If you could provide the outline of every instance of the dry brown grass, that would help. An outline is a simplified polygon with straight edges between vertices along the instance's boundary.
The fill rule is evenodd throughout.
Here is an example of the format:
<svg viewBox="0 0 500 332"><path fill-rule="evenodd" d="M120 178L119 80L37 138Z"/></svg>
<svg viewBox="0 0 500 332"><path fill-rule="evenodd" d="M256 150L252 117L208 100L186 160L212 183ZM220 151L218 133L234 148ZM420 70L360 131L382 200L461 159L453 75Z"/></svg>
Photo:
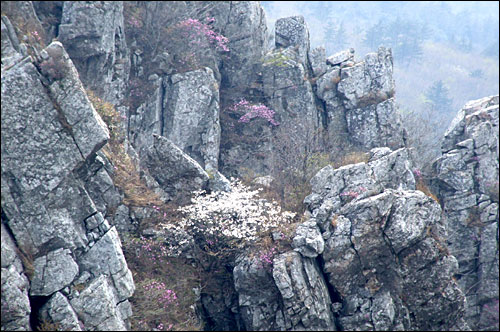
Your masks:
<svg viewBox="0 0 500 332"><path fill-rule="evenodd" d="M163 204L158 195L146 186L144 182L141 178L134 163L128 154L124 150L122 145L108 145L102 150L106 156L114 165L114 171L113 182L124 194L124 198L123 203L128 206L137 206L141 207L156 205L158 206Z"/></svg>
<svg viewBox="0 0 500 332"><path fill-rule="evenodd" d="M16 246L16 251L21 260L24 270L24 272L30 281L32 280L35 272L34 267L34 257L31 250L25 249L26 250L21 250L17 247Z"/></svg>
<svg viewBox="0 0 500 332"><path fill-rule="evenodd" d="M43 319L38 326L37 325L36 331L61 331L61 327L59 323L55 323L47 321L48 320Z"/></svg>
<svg viewBox="0 0 500 332"><path fill-rule="evenodd" d="M123 204L130 206L143 206L141 207L163 204L158 195L146 186L139 174L137 167L131 158L125 151L123 144L124 133L123 133L120 114L116 110L113 104L107 102L100 98L93 91L87 91L87 94L96 111L107 125L110 131L110 140L102 151L112 163L114 167L113 182L124 194Z"/></svg>
<svg viewBox="0 0 500 332"><path fill-rule="evenodd" d="M351 164L354 164L362 162L367 163L370 157L371 156L367 153L359 151L354 151L356 152L351 152L343 156L337 161L333 163L333 167L337 168Z"/></svg>
<svg viewBox="0 0 500 332"><path fill-rule="evenodd" d="M422 192L431 198L439 204L440 204L439 200L431 191L422 179L418 179L416 185L416 189Z"/></svg>

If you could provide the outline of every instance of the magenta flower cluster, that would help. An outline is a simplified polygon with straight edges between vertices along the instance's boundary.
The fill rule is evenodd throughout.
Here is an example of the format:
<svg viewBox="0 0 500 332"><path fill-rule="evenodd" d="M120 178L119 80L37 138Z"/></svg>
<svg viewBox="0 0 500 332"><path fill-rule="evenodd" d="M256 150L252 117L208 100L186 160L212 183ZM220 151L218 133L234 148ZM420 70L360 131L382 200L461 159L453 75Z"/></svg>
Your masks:
<svg viewBox="0 0 500 332"><path fill-rule="evenodd" d="M142 236L139 241L140 247L138 254L139 257L143 257L149 260L153 263L163 263L164 258L168 257L168 252L166 247L162 244L158 243L151 239L148 239ZM168 262L165 263L168 264Z"/></svg>
<svg viewBox="0 0 500 332"><path fill-rule="evenodd" d="M222 35L217 33L208 25L199 21L199 20L190 18L186 20L182 21L176 25L176 27L180 34L188 40L194 46L203 46L203 42L199 39L206 38L210 44L215 46L218 49L227 52L229 51L228 44L229 40ZM207 18L206 21L210 23L216 20L213 18Z"/></svg>
<svg viewBox="0 0 500 332"><path fill-rule="evenodd" d="M159 282L154 280L146 284L142 287L147 291L156 294L156 300L166 308L171 304L177 304L177 296L175 292L171 289L167 289L165 284L163 282Z"/></svg>
<svg viewBox="0 0 500 332"><path fill-rule="evenodd" d="M420 170L421 169L415 168L413 171L414 175L418 178L421 178L422 174Z"/></svg>
<svg viewBox="0 0 500 332"><path fill-rule="evenodd" d="M260 268L272 268L274 255L276 254L276 249L277 248L273 247L268 251L265 251L260 253L259 258Z"/></svg>
<svg viewBox="0 0 500 332"><path fill-rule="evenodd" d="M244 123L248 123L252 119L258 117L265 119L272 125L276 126L280 124L274 119L274 114L275 114L274 110L270 109L266 106L261 104L254 105L249 103L246 99L242 99L237 103L230 107L229 109L233 111L242 111L247 112L242 116L241 116L238 122Z"/></svg>

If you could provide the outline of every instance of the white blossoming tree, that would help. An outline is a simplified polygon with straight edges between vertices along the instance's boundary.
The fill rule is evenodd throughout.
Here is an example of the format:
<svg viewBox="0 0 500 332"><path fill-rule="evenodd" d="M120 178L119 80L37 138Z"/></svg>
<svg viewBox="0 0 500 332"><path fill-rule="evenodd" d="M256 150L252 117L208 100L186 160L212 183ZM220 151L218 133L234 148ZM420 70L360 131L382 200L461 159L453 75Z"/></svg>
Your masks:
<svg viewBox="0 0 500 332"><path fill-rule="evenodd" d="M179 211L183 212L183 216L177 223L165 223L161 225L166 233L175 234L186 233L201 247L215 252L225 248L239 248L256 242L262 234L268 233L292 222L295 214L287 211L282 211L279 205L273 201L268 201L257 196L260 190L252 190L237 180L232 179L232 192L213 192L208 194L203 191L196 192L190 205L180 207ZM171 248L177 250L177 255L185 248L188 240L186 237L178 236L179 242L169 244Z"/></svg>

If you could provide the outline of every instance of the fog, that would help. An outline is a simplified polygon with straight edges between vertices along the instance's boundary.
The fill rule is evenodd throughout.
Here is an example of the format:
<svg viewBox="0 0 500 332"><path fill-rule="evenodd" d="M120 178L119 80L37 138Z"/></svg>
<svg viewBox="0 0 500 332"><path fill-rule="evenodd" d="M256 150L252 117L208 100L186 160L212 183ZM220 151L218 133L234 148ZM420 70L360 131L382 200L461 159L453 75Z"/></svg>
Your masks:
<svg viewBox="0 0 500 332"><path fill-rule="evenodd" d="M436 132L443 132L451 120L462 106L468 101L499 93L499 3L487 1L477 2L468 1L446 2L429 1L415 2L403 2L311 1L307 2L285 1L262 1L271 33L273 33L274 22L279 18L296 15L303 15L310 30L311 48L324 45L328 55L351 47L355 49L357 59L361 60L366 53L376 51L379 46L391 47L394 58L394 78L396 82L396 98L402 113L414 113L434 124Z"/></svg>

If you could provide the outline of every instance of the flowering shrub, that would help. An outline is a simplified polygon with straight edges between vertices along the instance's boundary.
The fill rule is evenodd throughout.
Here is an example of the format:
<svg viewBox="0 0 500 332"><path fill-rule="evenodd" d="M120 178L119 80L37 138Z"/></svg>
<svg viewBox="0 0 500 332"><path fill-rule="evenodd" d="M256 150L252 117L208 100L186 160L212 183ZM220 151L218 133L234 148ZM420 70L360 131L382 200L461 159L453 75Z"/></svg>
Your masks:
<svg viewBox="0 0 500 332"><path fill-rule="evenodd" d="M196 313L190 308L196 303L196 295L192 290L200 285L196 269L190 264L181 259L165 257L164 243L153 239L142 238L124 240L124 252L129 268L133 271L134 281L137 285L136 290L131 300L133 307L133 314L131 318L132 330L150 330L154 329L166 331L171 330L201 330Z"/></svg>
<svg viewBox="0 0 500 332"><path fill-rule="evenodd" d="M217 244L222 245L229 242L251 242L256 241L261 233L277 228L281 225L290 223L295 215L287 211L283 212L277 203L255 198L260 190L251 190L239 181L233 179L231 192L214 192L207 194L202 191L196 192L192 200L192 204L178 208L185 215L175 224L162 224L163 228L170 232L176 229L182 229L212 247Z"/></svg>
<svg viewBox="0 0 500 332"><path fill-rule="evenodd" d="M167 288L163 282L159 282L155 280L150 281L142 286L146 292L148 292L153 295L152 297L160 304L166 309L171 304L176 304L177 296L173 290Z"/></svg>
<svg viewBox="0 0 500 332"><path fill-rule="evenodd" d="M140 239L133 239L139 246L137 253L138 257L146 260L152 264L168 264L168 262L164 262L168 254L167 249L164 244L158 242L152 239L148 239L142 236L141 235Z"/></svg>
<svg viewBox="0 0 500 332"><path fill-rule="evenodd" d="M222 35L214 31L210 24L214 22L214 18L207 17L204 23L196 19L188 18L167 29L166 43L165 44L168 51L172 56L173 66L180 72L193 70L201 66L201 62L210 59L210 50L221 52L229 52L228 44L229 40Z"/></svg>
<svg viewBox="0 0 500 332"><path fill-rule="evenodd" d="M190 18L179 23L174 27L174 32L179 33L180 37L186 38L187 43L189 46L206 47L208 42L208 45L214 47L218 50L228 52L229 50L227 43L230 41L225 37L215 32L212 29L208 24L202 23L199 20ZM216 19L207 17L206 22L211 24Z"/></svg>
<svg viewBox="0 0 500 332"><path fill-rule="evenodd" d="M275 247L272 247L272 248L266 251L261 252L259 256L259 258L260 268L269 270L272 269L274 256L277 252Z"/></svg>
<svg viewBox="0 0 500 332"><path fill-rule="evenodd" d="M270 109L266 106L261 104L254 105L249 103L246 99L242 99L241 101L228 108L232 111L243 111L247 113L240 117L239 122L242 123L248 123L252 119L258 117L262 118L268 121L271 125L276 126L280 124L274 119L274 114L275 114L274 110Z"/></svg>

